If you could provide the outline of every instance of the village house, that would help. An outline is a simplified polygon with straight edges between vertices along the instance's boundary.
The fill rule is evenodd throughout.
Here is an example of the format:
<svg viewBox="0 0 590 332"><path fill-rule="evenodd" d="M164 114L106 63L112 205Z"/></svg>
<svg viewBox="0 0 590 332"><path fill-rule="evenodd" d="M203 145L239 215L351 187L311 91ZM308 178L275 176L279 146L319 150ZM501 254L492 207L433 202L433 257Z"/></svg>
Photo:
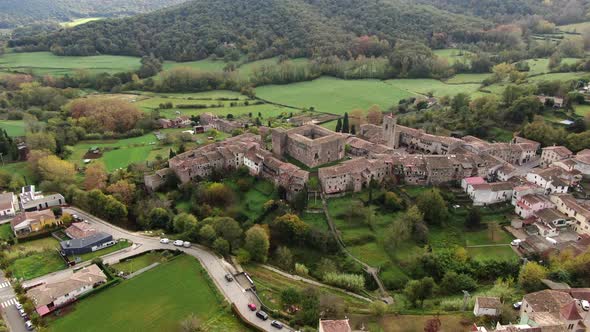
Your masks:
<svg viewBox="0 0 590 332"><path fill-rule="evenodd" d="M97 231L95 228L88 223L84 222L76 222L72 224L65 230L65 234L72 239L83 238L87 237L96 233Z"/></svg>
<svg viewBox="0 0 590 332"><path fill-rule="evenodd" d="M114 244L112 235L102 232L91 232L90 234L84 237L74 238L60 242L61 251L66 255L80 255L86 253L93 252Z"/></svg>
<svg viewBox="0 0 590 332"><path fill-rule="evenodd" d="M590 322L584 318L588 316L581 306L578 300L571 296L567 291L553 290L544 290L527 294L523 298L520 313L520 324L524 324L536 327L540 327L542 332L544 328L554 328L554 331L586 331L586 327ZM549 331L549 329L544 330Z"/></svg>
<svg viewBox="0 0 590 332"><path fill-rule="evenodd" d="M570 150L563 146L552 146L543 148L542 149L540 164L541 167L546 167L550 166L554 162L564 160L569 158L574 154Z"/></svg>
<svg viewBox="0 0 590 332"><path fill-rule="evenodd" d="M168 178L173 172L168 168L164 168L159 170L158 170L153 174L144 174L144 182L147 189L152 192L157 191L161 186L165 184Z"/></svg>
<svg viewBox="0 0 590 332"><path fill-rule="evenodd" d="M179 116L173 119L168 119L164 118L158 119L158 122L160 126L160 128L164 129L173 128L180 128L187 127L191 126L192 122L188 116Z"/></svg>
<svg viewBox="0 0 590 332"><path fill-rule="evenodd" d="M566 193L570 187L568 185L569 179L565 171L557 167L552 167L545 169L534 169L527 173L526 178L527 181L536 185L544 189L546 195L547 194Z"/></svg>
<svg viewBox="0 0 590 332"><path fill-rule="evenodd" d="M512 197L513 184L509 182L497 182L493 183L486 183L476 184L469 186L467 191L475 206L483 206L503 202L510 201Z"/></svg>
<svg viewBox="0 0 590 332"><path fill-rule="evenodd" d="M235 120L237 121L232 121L220 118L213 114L209 112L203 113L199 116L199 121L201 125L208 129L212 128L222 132L229 133L233 133L236 129L241 129L245 126L241 121Z"/></svg>
<svg viewBox="0 0 590 332"><path fill-rule="evenodd" d="M551 195L550 199L558 211L562 213L566 216L575 220L575 222L571 225L573 230L580 234L590 234L590 207L577 201L572 195L566 194L559 195Z"/></svg>
<svg viewBox="0 0 590 332"><path fill-rule="evenodd" d="M269 180L277 186L283 187L287 192L287 199L290 200L299 192L303 191L309 179L309 173L292 164L284 162L276 158L269 154L262 162L262 169L260 173L261 177Z"/></svg>
<svg viewBox="0 0 590 332"><path fill-rule="evenodd" d="M499 298L495 297L476 297L474 306L473 313L476 317L487 316L495 317L500 315L502 307L502 304Z"/></svg>
<svg viewBox="0 0 590 332"><path fill-rule="evenodd" d="M348 319L338 320L324 320L320 319L318 328L318 332L352 332L352 330L349 324L349 320Z"/></svg>
<svg viewBox="0 0 590 332"><path fill-rule="evenodd" d="M33 232L38 232L49 226L55 225L57 222L56 218L52 210L48 209L50 210L34 211L30 212L26 211L19 214L10 221L11 227L16 237L21 237Z"/></svg>
<svg viewBox="0 0 590 332"><path fill-rule="evenodd" d="M0 218L14 217L19 209L18 200L16 195L10 192L0 194Z"/></svg>
<svg viewBox="0 0 590 332"><path fill-rule="evenodd" d="M537 98L543 105L547 105L548 102L552 103L554 108L563 108L564 104L564 98L551 96L538 95Z"/></svg>
<svg viewBox="0 0 590 332"><path fill-rule="evenodd" d="M497 180L502 181L507 181L514 177L515 176L514 174L516 170L516 168L512 165L508 163L506 163L501 166L495 169L495 176Z"/></svg>
<svg viewBox="0 0 590 332"><path fill-rule="evenodd" d="M357 192L368 185L371 180L380 183L385 177L391 173L390 168L383 160L377 159L358 158L347 161L335 166L320 168L318 171L318 176L324 192L328 194L335 194L350 191Z"/></svg>
<svg viewBox="0 0 590 332"><path fill-rule="evenodd" d="M346 139L346 153L349 155L359 157L372 157L379 154L393 154L393 149L384 145L374 143L352 136L351 136Z"/></svg>
<svg viewBox="0 0 590 332"><path fill-rule="evenodd" d="M537 211L534 213L538 221L534 224L538 229L539 234L545 237L554 237L558 235L560 228L564 228L572 223L568 217L560 212L554 208L549 208Z"/></svg>
<svg viewBox="0 0 590 332"><path fill-rule="evenodd" d="M277 128L272 128L272 152L280 158L289 156L311 168L343 159L345 155L345 136L322 127L312 124L291 129Z"/></svg>
<svg viewBox="0 0 590 332"><path fill-rule="evenodd" d="M549 208L553 208L555 205L546 196L539 194L528 194L521 197L517 202L515 206L515 213L523 219L527 219L534 215L535 212L545 209Z"/></svg>
<svg viewBox="0 0 590 332"><path fill-rule="evenodd" d="M27 297L31 299L39 316L44 316L54 311L59 308L64 306L77 300L77 298L102 284L106 283L107 277L96 264L92 264L77 271L65 278L44 283L30 289L26 292Z"/></svg>
<svg viewBox="0 0 590 332"><path fill-rule="evenodd" d="M585 149L583 150L578 152L573 158L573 159L576 163L575 169L579 171L585 176L590 176L590 149Z"/></svg>
<svg viewBox="0 0 590 332"><path fill-rule="evenodd" d="M544 189L540 187L533 184L527 182L527 183L522 184L514 187L513 189L513 193L511 201L512 206L516 206L517 202L524 196L530 194L542 194L544 193Z"/></svg>

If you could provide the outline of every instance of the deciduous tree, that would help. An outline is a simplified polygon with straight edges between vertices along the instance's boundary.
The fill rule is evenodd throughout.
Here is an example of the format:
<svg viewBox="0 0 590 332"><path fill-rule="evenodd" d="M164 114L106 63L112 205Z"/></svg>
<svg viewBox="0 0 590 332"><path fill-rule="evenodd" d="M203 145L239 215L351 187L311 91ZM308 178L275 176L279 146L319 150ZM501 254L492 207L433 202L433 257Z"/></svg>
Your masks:
<svg viewBox="0 0 590 332"><path fill-rule="evenodd" d="M264 263L268 257L268 252L270 244L269 235L263 227L259 225L253 225L246 233L246 237L244 247L250 254L252 260Z"/></svg>

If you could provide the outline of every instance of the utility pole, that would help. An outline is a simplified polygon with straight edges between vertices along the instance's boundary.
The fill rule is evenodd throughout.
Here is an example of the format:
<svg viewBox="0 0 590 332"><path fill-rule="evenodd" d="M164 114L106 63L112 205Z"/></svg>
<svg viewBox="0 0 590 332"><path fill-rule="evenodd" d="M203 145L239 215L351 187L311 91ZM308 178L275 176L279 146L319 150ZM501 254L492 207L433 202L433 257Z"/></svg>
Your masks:
<svg viewBox="0 0 590 332"><path fill-rule="evenodd" d="M467 302L470 296L469 292L465 290L462 290L463 294L464 294L463 301L462 309L461 310L462 312L465 311L465 307L466 309Z"/></svg>

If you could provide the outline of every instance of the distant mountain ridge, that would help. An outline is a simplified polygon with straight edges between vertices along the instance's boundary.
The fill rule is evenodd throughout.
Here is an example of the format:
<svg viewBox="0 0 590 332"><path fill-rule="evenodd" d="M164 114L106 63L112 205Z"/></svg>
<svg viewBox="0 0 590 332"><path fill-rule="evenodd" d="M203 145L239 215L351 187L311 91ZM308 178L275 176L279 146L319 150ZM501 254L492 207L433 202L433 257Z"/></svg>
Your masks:
<svg viewBox="0 0 590 332"><path fill-rule="evenodd" d="M92 17L107 17L128 16L141 13L145 13L184 2L186 0L2 0L0 3L0 28L13 28L22 25L26 25L34 23L38 21L51 21L64 22L79 18Z"/></svg>
<svg viewBox="0 0 590 332"><path fill-rule="evenodd" d="M401 0L196 0L177 6L130 18L92 22L81 26L31 39L14 41L12 46L25 48L29 50L50 50L56 54L69 55L116 54L125 55L144 55L152 53L166 59L184 61L206 58L212 54L222 56L234 48L242 54L255 55L260 58L282 55L292 56L337 55L346 56L352 39L365 35L375 36L392 44L399 39L412 39L423 43L434 33L441 32L450 33L465 29L477 29L487 25L484 20L452 13L434 7Z"/></svg>

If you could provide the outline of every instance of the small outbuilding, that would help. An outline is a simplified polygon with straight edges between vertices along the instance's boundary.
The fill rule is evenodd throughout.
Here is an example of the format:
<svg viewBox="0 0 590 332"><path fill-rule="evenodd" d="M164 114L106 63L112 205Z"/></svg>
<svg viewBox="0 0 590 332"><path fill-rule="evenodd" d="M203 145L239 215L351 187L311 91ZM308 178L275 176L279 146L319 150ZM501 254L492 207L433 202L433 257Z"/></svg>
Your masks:
<svg viewBox="0 0 590 332"><path fill-rule="evenodd" d="M476 297L475 304L473 312L475 316L479 317L480 316L500 316L502 304L499 298L493 297Z"/></svg>

